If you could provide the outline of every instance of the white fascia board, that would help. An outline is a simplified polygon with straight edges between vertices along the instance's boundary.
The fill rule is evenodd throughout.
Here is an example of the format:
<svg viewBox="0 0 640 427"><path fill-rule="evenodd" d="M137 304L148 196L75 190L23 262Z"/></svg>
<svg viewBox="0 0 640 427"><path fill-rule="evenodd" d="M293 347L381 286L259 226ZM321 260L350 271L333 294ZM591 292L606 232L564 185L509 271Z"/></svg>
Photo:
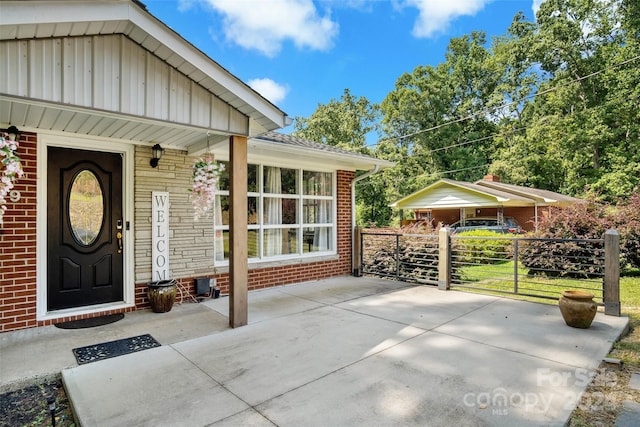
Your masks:
<svg viewBox="0 0 640 427"><path fill-rule="evenodd" d="M329 151L322 151L298 146L279 143L275 143L256 139L248 139L248 157L257 160L278 160L281 162L285 159L286 163L306 166L319 165L325 165L334 170L368 170L373 169L376 165L380 168L394 167L394 163L386 160L378 159L372 157L368 158L346 153L337 153Z"/></svg>

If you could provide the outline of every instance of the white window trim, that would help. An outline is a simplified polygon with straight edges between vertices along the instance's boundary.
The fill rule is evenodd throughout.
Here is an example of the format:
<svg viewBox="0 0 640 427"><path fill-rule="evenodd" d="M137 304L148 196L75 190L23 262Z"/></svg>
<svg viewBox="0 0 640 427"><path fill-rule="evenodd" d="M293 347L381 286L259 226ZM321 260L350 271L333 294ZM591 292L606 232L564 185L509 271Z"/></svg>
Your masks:
<svg viewBox="0 0 640 427"><path fill-rule="evenodd" d="M274 266L302 262L311 262L338 259L337 248L338 220L337 215L338 194L337 189L337 171L307 166L295 168L290 165L256 162L248 162L258 166L258 192L248 192L248 197L256 197L258 201L258 224L248 224L248 230L258 230L259 234L258 242L259 248L259 257L248 257L249 266L253 268L267 266ZM332 250L319 252L301 252L303 245L299 245L300 249L297 253L263 257L263 246L264 230L283 228L283 226L300 230L306 227L331 227ZM298 201L298 210L300 217L296 224L283 224L267 225L262 223L263 218L262 211L265 197L276 197L286 199L294 199ZM298 176L299 193L294 195L288 194L276 194L263 192L263 175L265 167L277 167L297 170ZM302 223L303 202L305 199L322 200L332 200L332 223L314 224ZM303 194L303 171L323 172L332 174L332 196L311 196ZM229 260L217 261L214 255L214 267L219 268L229 267ZM214 237L216 231L229 231L229 225L216 226L214 222ZM220 195L229 196L229 190L220 191Z"/></svg>

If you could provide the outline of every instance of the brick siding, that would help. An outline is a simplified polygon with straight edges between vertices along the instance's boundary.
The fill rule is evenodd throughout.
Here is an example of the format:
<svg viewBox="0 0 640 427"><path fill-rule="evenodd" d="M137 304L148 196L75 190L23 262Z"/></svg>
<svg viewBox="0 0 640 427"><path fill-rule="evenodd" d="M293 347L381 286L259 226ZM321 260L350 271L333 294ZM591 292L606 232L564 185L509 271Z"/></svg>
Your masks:
<svg viewBox="0 0 640 427"><path fill-rule="evenodd" d="M0 229L0 332L38 326L36 320L36 192L37 173L36 134L22 133L17 151L25 174L16 183L14 190L20 191L20 200L14 203L7 199L7 209L4 216L4 223Z"/></svg>

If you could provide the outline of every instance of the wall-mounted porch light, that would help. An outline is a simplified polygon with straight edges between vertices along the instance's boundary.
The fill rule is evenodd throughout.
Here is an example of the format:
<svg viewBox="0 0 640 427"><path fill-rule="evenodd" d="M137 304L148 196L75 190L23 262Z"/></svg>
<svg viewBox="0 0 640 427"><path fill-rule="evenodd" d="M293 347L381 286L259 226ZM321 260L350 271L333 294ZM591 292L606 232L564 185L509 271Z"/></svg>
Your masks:
<svg viewBox="0 0 640 427"><path fill-rule="evenodd" d="M164 149L159 145L161 144L155 144L152 148L152 157L150 161L150 166L155 169L158 165L159 161L162 156L164 152Z"/></svg>
<svg viewBox="0 0 640 427"><path fill-rule="evenodd" d="M8 139L12 141L19 142L20 134L20 132L17 127L13 125L6 129L6 131L8 135Z"/></svg>

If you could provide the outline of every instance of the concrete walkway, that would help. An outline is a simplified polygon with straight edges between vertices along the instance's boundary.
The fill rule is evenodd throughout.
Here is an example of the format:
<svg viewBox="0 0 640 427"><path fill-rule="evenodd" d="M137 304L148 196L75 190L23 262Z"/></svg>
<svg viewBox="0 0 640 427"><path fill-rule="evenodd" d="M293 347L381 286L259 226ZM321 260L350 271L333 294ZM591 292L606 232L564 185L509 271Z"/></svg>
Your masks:
<svg viewBox="0 0 640 427"><path fill-rule="evenodd" d="M150 321L145 329L131 330L130 336L150 332L163 346L63 370L63 380L81 426L163 425L214 426L389 425L477 426L482 425L515 426L564 425L601 361L628 324L628 319L597 315L590 330L582 330L566 327L557 307L501 298L373 279L346 277L276 288L249 294L249 325L235 330L219 326L228 309L228 298L175 307L176 313L190 306L209 310L212 332L198 338L166 341ZM174 312L150 315L161 323ZM93 344L108 340L95 333Z"/></svg>

